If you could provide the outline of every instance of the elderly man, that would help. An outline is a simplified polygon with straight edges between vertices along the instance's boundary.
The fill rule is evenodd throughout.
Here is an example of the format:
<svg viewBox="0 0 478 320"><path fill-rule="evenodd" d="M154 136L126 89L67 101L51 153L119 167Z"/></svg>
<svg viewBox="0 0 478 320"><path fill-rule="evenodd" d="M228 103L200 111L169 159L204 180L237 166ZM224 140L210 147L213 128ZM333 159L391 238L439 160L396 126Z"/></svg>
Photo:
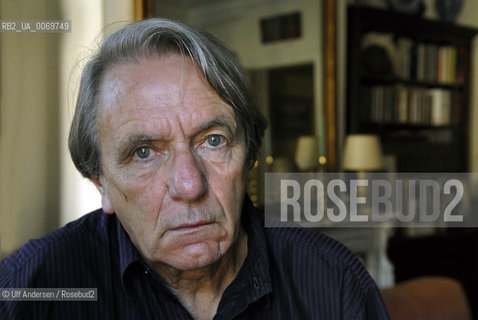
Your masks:
<svg viewBox="0 0 478 320"><path fill-rule="evenodd" d="M375 284L358 260L344 247L323 235L306 229L264 228L263 214L253 207L246 194L248 170L255 161L265 127L265 122L253 103L242 71L235 56L211 35L178 23L162 19L153 19L132 24L110 36L84 69L69 141L72 158L79 171L96 185L102 197L102 209L93 212L41 239L31 241L0 264L0 288L97 288L98 301L0 302L0 318L5 319L329 319L388 319L387 313Z"/></svg>

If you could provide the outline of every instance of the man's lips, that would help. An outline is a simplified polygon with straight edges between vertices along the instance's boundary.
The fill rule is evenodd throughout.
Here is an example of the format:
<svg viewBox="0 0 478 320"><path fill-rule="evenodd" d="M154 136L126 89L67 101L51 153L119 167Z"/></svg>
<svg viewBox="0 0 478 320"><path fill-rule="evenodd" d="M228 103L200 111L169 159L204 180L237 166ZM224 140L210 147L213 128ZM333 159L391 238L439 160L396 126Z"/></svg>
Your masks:
<svg viewBox="0 0 478 320"><path fill-rule="evenodd" d="M192 230L205 226L215 223L212 221L206 220L208 221L200 221L192 223L184 223L177 226L169 229L171 231L183 231Z"/></svg>

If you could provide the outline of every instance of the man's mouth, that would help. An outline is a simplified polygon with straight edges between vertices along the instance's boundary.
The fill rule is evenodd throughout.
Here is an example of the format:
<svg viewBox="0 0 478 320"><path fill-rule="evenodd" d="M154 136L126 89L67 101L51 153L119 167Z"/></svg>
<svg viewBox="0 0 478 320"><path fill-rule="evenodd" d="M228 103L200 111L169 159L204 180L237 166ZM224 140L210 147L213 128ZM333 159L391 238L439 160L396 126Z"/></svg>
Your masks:
<svg viewBox="0 0 478 320"><path fill-rule="evenodd" d="M201 227L213 224L215 222L208 220L202 220L204 221L200 221L191 223L184 223L179 225L175 227L170 229L172 231L186 231L190 230L192 231Z"/></svg>

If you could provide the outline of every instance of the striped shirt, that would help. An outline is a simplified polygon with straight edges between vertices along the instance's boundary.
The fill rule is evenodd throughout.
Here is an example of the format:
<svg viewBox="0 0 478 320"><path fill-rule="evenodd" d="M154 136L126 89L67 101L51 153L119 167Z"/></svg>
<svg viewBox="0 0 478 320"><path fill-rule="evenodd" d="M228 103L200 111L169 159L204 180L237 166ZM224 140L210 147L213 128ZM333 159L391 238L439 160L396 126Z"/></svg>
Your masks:
<svg viewBox="0 0 478 320"><path fill-rule="evenodd" d="M112 319L192 319L190 314L143 260L115 215L107 215L101 210L97 210L40 239L30 241L14 254L4 259L0 265L0 288L97 288L98 301L0 301L0 319ZM377 287L359 260L344 246L320 233L302 228L264 228L263 215L246 199L241 220L248 235L248 255L236 278L226 289L221 299L214 319L389 319L387 312Z"/></svg>

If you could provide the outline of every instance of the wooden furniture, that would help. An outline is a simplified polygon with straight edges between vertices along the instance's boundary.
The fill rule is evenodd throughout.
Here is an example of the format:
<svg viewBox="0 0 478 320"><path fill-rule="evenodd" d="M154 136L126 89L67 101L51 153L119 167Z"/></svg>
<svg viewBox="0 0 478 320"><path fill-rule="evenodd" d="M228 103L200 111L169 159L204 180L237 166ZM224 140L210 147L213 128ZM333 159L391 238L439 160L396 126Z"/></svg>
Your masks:
<svg viewBox="0 0 478 320"><path fill-rule="evenodd" d="M471 315L470 310L466 296L462 286L459 282L453 279L445 277L421 277L401 283L391 288L381 290L382 295L390 315L391 320L471 320Z"/></svg>
<svg viewBox="0 0 478 320"><path fill-rule="evenodd" d="M425 20L416 16L403 15L390 11L358 6L348 6L347 91L346 128L347 133L374 133L380 135L385 153L396 156L397 172L452 172L467 171L468 165L469 106L471 58L471 42L477 30L439 21Z"/></svg>
<svg viewBox="0 0 478 320"><path fill-rule="evenodd" d="M463 286L470 305L473 318L478 318L478 275L476 271L478 270L478 230L473 228L471 229L457 229L430 236L425 236L413 238L407 238L397 234L391 238L388 244L387 253L390 260L394 266L396 283L398 283L418 277L427 276L442 276L452 278L458 280Z"/></svg>

